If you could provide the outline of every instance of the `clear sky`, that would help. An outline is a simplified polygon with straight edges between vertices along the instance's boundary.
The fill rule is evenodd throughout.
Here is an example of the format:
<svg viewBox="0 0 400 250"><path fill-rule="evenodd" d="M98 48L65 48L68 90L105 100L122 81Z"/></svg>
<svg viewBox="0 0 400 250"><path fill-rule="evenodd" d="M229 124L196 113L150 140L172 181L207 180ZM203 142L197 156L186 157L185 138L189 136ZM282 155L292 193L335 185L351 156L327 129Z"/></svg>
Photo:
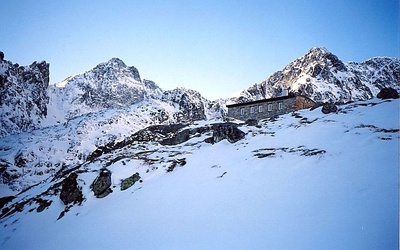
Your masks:
<svg viewBox="0 0 400 250"><path fill-rule="evenodd" d="M195 89L211 100L222 97L228 97L254 84L265 80L274 72L281 69L296 58L303 55L313 46L324 46L344 61L362 61L375 56L399 57L399 4L397 0L246 0L241 1L233 0L173 0L95 0L58 0L1 0L0 50L5 53L5 58L21 65L27 65L35 61L45 60L50 63L50 83L56 83L69 76L91 69L99 63L117 57L123 60L127 65L137 67L142 78L153 80L164 90L180 87Z"/></svg>

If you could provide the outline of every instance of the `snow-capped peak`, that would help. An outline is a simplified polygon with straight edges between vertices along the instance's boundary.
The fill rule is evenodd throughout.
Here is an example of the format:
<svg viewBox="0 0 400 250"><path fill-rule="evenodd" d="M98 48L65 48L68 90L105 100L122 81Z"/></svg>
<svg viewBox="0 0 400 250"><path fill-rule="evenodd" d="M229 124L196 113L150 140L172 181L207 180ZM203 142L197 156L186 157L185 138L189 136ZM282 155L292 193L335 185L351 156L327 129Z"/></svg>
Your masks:
<svg viewBox="0 0 400 250"><path fill-rule="evenodd" d="M278 96L281 92L282 88L287 88L290 92L307 96L318 102L345 102L370 99L374 97L383 87L392 87L400 92L400 76L398 73L400 70L400 59L383 57L372 58L366 61L359 63L352 62L346 63L342 62L338 57L323 47L312 47L309 52L290 63L282 70L274 73L266 80L243 91L235 100L240 102Z"/></svg>

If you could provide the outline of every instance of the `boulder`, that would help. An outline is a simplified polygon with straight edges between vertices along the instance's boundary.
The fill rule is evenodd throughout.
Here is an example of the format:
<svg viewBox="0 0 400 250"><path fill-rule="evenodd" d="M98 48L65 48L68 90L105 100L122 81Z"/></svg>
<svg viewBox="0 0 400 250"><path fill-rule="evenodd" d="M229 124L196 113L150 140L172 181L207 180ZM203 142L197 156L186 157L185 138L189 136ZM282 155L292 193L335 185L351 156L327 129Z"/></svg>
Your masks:
<svg viewBox="0 0 400 250"><path fill-rule="evenodd" d="M394 89L390 87L388 88L382 88L380 92L377 95L378 98L383 99L395 99L399 98L399 96L398 92Z"/></svg>
<svg viewBox="0 0 400 250"><path fill-rule="evenodd" d="M234 143L244 138L245 134L244 132L238 129L236 124L230 123L223 123L219 124L214 124L213 127L213 134L211 142L216 143L222 140L227 139L230 143Z"/></svg>
<svg viewBox="0 0 400 250"><path fill-rule="evenodd" d="M102 198L106 196L111 193L112 193L112 189L110 187L112 183L111 180L111 173L108 169L104 168L102 169L101 169L99 174L93 182L90 187L94 193L94 195L98 198Z"/></svg>
<svg viewBox="0 0 400 250"><path fill-rule="evenodd" d="M338 109L336 105L332 103L324 103L322 109L321 108L322 113L327 114L332 113L336 113Z"/></svg>
<svg viewBox="0 0 400 250"><path fill-rule="evenodd" d="M137 181L139 181L141 177L140 177L139 173L136 172L136 173L131 176L127 178L122 180L121 183L121 191L125 190L129 188L134 185Z"/></svg>
<svg viewBox="0 0 400 250"><path fill-rule="evenodd" d="M71 173L67 178L63 180L62 185L62 189L60 194L60 198L64 204L65 205L69 204L70 203L81 203L83 200L83 193L82 195L81 189L78 185L77 180L78 175L75 173Z"/></svg>

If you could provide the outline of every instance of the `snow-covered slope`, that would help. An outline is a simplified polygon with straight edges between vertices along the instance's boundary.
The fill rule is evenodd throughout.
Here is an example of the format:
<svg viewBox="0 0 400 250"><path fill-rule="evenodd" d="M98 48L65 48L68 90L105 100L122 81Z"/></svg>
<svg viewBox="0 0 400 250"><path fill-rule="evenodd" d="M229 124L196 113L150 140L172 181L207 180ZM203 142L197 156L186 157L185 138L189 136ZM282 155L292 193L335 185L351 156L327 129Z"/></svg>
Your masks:
<svg viewBox="0 0 400 250"><path fill-rule="evenodd" d="M2 58L0 61L0 137L10 134L17 133L24 131L28 131L40 127L42 119L47 116L47 108L48 98L46 92L49 81L49 64L44 61L39 63L35 62L28 66L20 66Z"/></svg>
<svg viewBox="0 0 400 250"><path fill-rule="evenodd" d="M238 127L247 134L244 139L232 144L224 140L214 144L204 142L211 134L206 128L211 123L203 121L185 128L197 128L198 133L185 142L177 145L164 146L156 141L137 141L110 148L98 157L92 157L90 161L68 152L72 143L81 143L79 152L95 150L93 146L85 144L84 138L92 133L101 134L102 127L85 127L83 117L73 119L66 126L59 125L37 134L22 134L17 137L6 137L7 143L2 142L1 159L14 154L13 147L21 143L25 149L40 148L35 153L50 151L54 158L66 163L66 171L44 174L41 182L18 194L9 192L17 197L3 207L0 223L0 244L2 249L132 249L362 249L396 249L398 245L398 204L399 100L373 100L341 105L337 114L324 115L319 107L312 111L306 110L259 122L260 127L244 126ZM84 199L80 205L64 205L59 198L61 181L72 172L76 173ZM104 166L111 172L113 192L104 198L96 199L89 187ZM121 180L137 172L143 182L137 182L127 190L121 191ZM112 122L121 124L115 128L117 133L125 134L129 123L119 118ZM69 139L66 129L75 134Z"/></svg>
<svg viewBox="0 0 400 250"><path fill-rule="evenodd" d="M245 90L237 97L233 98L233 102L243 102L272 97L276 97L282 92L282 88L287 88L290 92L307 96L318 102L334 102L345 103L350 101L372 99L383 87L391 87L400 92L400 59L396 58L378 57L372 58L366 61L358 63L354 62L344 63L338 57L322 47L314 47L308 53L289 64L282 70L274 73L266 80L259 84L256 84Z"/></svg>

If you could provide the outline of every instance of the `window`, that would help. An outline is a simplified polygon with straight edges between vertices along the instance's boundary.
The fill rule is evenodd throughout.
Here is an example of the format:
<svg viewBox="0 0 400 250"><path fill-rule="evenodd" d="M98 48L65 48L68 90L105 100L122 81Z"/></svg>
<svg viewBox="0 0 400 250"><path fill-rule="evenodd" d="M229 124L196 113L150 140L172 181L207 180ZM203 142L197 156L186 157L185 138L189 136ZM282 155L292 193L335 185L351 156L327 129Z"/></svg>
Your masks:
<svg viewBox="0 0 400 250"><path fill-rule="evenodd" d="M243 115L245 114L245 109L243 108L240 109L240 114Z"/></svg>
<svg viewBox="0 0 400 250"><path fill-rule="evenodd" d="M262 105L259 105L258 108L258 112L261 113L262 111Z"/></svg>
<svg viewBox="0 0 400 250"><path fill-rule="evenodd" d="M254 107L251 107L250 109L250 113L254 113Z"/></svg>
<svg viewBox="0 0 400 250"><path fill-rule="evenodd" d="M268 107L268 111L272 111L272 104L268 104L267 109Z"/></svg>
<svg viewBox="0 0 400 250"><path fill-rule="evenodd" d="M283 103L281 102L279 103L278 104L278 109L281 110L283 109Z"/></svg>

